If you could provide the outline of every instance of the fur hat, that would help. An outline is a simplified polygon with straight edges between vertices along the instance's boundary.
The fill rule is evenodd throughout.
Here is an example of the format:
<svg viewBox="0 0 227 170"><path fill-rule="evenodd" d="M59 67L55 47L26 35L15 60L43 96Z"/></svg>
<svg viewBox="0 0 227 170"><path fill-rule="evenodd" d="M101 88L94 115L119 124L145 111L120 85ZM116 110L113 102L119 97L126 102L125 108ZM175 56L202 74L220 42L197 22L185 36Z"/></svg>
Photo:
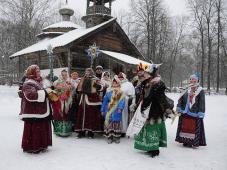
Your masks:
<svg viewBox="0 0 227 170"><path fill-rule="evenodd" d="M99 69L103 70L103 67L101 65L97 65L99 66L96 66L96 70Z"/></svg>

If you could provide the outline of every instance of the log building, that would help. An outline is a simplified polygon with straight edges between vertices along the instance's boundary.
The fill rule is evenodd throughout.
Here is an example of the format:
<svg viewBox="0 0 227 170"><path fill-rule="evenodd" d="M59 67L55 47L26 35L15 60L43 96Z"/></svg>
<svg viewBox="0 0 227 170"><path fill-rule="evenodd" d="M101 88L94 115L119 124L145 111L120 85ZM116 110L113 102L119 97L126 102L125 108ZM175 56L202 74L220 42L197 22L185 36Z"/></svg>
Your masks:
<svg viewBox="0 0 227 170"><path fill-rule="evenodd" d="M62 17L62 21L49 26L43 29L41 34L37 35L39 41L35 44L17 52L9 57L12 59L19 58L19 72L23 73L26 68L31 64L35 64L39 65L41 69L49 69L47 48L51 45L53 53L53 68L68 68L69 72L73 70L80 72L84 70L85 68L90 67L90 59L87 54L86 50L95 43L100 49L100 54L94 59L94 65L102 65L104 69L115 73L116 74L120 71L127 73L134 71L136 65L143 61L143 56L130 40L115 18L111 17L111 12L112 0L87 0L87 6L86 15L81 18L86 24L86 28L80 26L70 21L70 17L75 13L67 4L58 11Z"/></svg>

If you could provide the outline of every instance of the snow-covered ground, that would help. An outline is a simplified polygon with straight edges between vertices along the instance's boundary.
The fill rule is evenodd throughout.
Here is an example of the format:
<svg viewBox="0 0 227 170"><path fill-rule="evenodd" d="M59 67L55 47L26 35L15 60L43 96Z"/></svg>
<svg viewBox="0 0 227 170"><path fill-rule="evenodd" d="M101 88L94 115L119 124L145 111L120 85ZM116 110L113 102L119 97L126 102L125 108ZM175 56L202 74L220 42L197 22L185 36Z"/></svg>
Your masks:
<svg viewBox="0 0 227 170"><path fill-rule="evenodd" d="M20 100L17 96L17 87L12 87L0 86L0 170L91 170L157 170L165 170L169 169L186 170L227 170L227 164L227 96L206 96L206 108L207 106L206 116L204 120L207 140L207 146L196 149L186 148L174 141L176 131L177 119L172 126L169 119L166 123L168 135L168 148L161 148L160 157L152 158L144 153L133 149L133 140L124 138L122 139L120 144L107 144L104 138L100 137L93 139L76 139L75 134L67 138L61 138L53 135L53 146L49 148L48 152L37 154L39 155L23 153L21 147L21 140L23 128L23 122L18 117L20 106ZM168 96L172 98L176 101L178 97L178 94L169 94Z"/></svg>

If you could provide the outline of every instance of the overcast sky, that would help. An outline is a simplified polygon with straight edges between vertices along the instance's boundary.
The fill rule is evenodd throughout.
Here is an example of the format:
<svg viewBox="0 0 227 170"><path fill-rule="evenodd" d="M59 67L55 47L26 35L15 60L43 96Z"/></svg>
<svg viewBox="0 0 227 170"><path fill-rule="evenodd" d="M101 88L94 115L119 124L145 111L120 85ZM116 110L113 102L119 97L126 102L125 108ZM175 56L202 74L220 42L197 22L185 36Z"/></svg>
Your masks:
<svg viewBox="0 0 227 170"><path fill-rule="evenodd" d="M187 14L186 4L186 0L162 0L164 1L164 5L169 9L171 15L176 15ZM83 16L85 13L86 8L86 4L87 0L68 0L69 5L75 10L75 12L79 11ZM118 11L126 10L128 11L130 7L130 5L129 5L131 0L115 0L113 3L113 8L112 6L113 13L118 13ZM64 0L61 1L64 2Z"/></svg>

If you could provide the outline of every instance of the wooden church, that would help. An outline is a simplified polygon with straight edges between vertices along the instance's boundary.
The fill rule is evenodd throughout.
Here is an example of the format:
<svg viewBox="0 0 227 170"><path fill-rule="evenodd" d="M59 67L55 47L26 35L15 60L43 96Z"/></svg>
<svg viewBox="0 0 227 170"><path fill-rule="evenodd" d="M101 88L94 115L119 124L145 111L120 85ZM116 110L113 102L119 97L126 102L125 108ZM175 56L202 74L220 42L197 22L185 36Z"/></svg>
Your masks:
<svg viewBox="0 0 227 170"><path fill-rule="evenodd" d="M82 72L85 68L90 67L91 59L88 54L88 48L95 44L99 49L99 53L94 60L93 68L97 65L102 65L104 69L116 74L121 71L130 74L134 71L136 66L141 62L147 63L141 59L144 57L130 40L115 18L111 17L111 12L112 0L87 0L87 6L86 15L81 18L86 24L86 28L80 26L70 21L70 17L75 13L67 4L58 11L62 17L62 21L49 26L43 29L41 34L37 35L39 39L38 43L28 47L10 56L11 59L19 58L19 72L23 73L28 66L32 64L36 64L40 66L41 70L49 68L48 60L49 62L48 48L51 48L53 59L53 68L67 68L69 72L74 71Z"/></svg>

